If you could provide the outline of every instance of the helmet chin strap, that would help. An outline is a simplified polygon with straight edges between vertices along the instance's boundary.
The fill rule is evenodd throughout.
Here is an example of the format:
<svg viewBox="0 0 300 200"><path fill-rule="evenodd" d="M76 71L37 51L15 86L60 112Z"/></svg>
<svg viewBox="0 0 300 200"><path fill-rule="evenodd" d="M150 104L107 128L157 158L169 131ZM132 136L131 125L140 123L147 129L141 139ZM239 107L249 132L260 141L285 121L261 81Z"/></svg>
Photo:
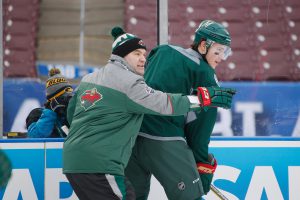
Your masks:
<svg viewBox="0 0 300 200"><path fill-rule="evenodd" d="M206 62L207 62L206 56L209 48L210 46L211 45L207 46L205 43L205 48L206 52L204 54L199 51L199 48L201 42L202 42L201 40L198 44L194 44L192 47L192 49L201 55L202 59Z"/></svg>
<svg viewBox="0 0 300 200"><path fill-rule="evenodd" d="M200 52L198 48L197 47L197 52L201 55L204 61L207 62L206 56L210 47L211 47L213 43L214 42L208 39L203 41L205 41L205 53L204 54ZM202 42L201 40L200 43L198 45Z"/></svg>
<svg viewBox="0 0 300 200"><path fill-rule="evenodd" d="M198 52L202 57L205 62L207 62L206 56L209 48L211 46L204 45L206 46L204 55L203 53L202 53L197 49Z"/></svg>

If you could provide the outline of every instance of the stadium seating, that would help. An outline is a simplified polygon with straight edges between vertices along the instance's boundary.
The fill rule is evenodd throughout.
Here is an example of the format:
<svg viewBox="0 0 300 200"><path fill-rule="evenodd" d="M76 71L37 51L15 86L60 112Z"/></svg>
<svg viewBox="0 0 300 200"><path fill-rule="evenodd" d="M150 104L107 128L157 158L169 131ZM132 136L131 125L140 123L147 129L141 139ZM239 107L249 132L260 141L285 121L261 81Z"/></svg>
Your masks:
<svg viewBox="0 0 300 200"><path fill-rule="evenodd" d="M259 68L257 64L257 57L254 51L249 51L242 50L240 51L233 51L232 54L229 58L229 59L217 66L216 71L220 80L223 81L225 80L230 81L244 81L259 80L260 78L260 72Z"/></svg>
<svg viewBox="0 0 300 200"><path fill-rule="evenodd" d="M239 80L266 81L272 80L289 81L300 81L300 40L300 0L274 0L270 1L254 0L213 0L209 1L203 0L187 0L183 1L177 0L173 0L169 2L169 16L171 19L169 25L169 42L186 47L192 43L194 32L200 21L207 19L212 19L221 22L230 32L232 36L232 43L233 55L224 63L217 67L216 71L219 79L224 81ZM138 12L143 13L143 5L137 0L126 0L124 5L135 5L135 11L126 8L126 13L138 21L142 19L144 24L150 23L154 25L152 19L140 18L138 14L133 13ZM151 35L156 35L155 28L145 30L137 24L132 24L129 20L125 20L125 24L129 30L137 34L141 33ZM153 16L156 11L156 7L154 3L145 10Z"/></svg>
<svg viewBox="0 0 300 200"><path fill-rule="evenodd" d="M184 0L170 0L168 10L169 22L168 27L170 43L188 48L193 40L195 30L201 20L210 19L221 22L231 32L233 55L216 70L219 77L224 81L237 80L251 80L256 81L281 80L300 81L300 0L274 0L270 1L256 0ZM23 62L27 69L24 76L36 77L35 64L36 59L48 60L52 58L60 61L66 61L70 58L73 62L78 60L79 36L80 27L78 21L80 4L76 2L47 0L3 0L3 18L4 74L11 76L22 76L15 67L19 68ZM126 0L122 2L118 0L101 2L95 1L86 3L86 24L85 28L86 38L86 59L92 62L106 63L106 58L110 52L101 46L110 46L107 34L113 23L118 24L122 17L120 13L124 13L124 26L126 31L134 33L143 38L150 50L157 45L157 1ZM96 55L100 50L104 56ZM39 15L42 7L44 15ZM24 59L24 54L30 55ZM260 52L267 52L263 56ZM65 11L69 17L61 17L66 16ZM6 55L5 52L12 52ZM124 12L120 12L124 7Z"/></svg>
<svg viewBox="0 0 300 200"><path fill-rule="evenodd" d="M4 19L7 19L25 21L37 21L39 12L38 11L38 4L33 4L23 5L13 5L9 4L11 5L7 5L6 9L3 12L4 21L8 21Z"/></svg>
<svg viewBox="0 0 300 200"><path fill-rule="evenodd" d="M9 21L8 19L4 25L4 31L5 33L9 33L18 35L22 35L31 34L35 35L37 30L37 26L36 22L32 21L23 21L13 20L9 19Z"/></svg>
<svg viewBox="0 0 300 200"><path fill-rule="evenodd" d="M124 4L122 0L99 0L85 1L84 27L82 26L80 18L81 16L81 1L59 0L44 0L40 2L40 9L41 15L39 19L38 41L37 58L39 63L66 64L75 64L84 65L81 67L98 66L102 66L106 64L111 52L111 44L112 40L110 33L111 29L116 25L123 26L124 14ZM84 36L81 34L84 29Z"/></svg>
<svg viewBox="0 0 300 200"><path fill-rule="evenodd" d="M261 78L266 81L277 80L284 81L288 81L292 79L292 69L291 67L292 55L290 52L286 52L281 50L268 50L262 49L258 52L257 56L259 60L258 65L260 69L262 74Z"/></svg>
<svg viewBox="0 0 300 200"><path fill-rule="evenodd" d="M4 52L3 55L4 77L37 77L35 65L36 57L36 43L38 26L37 25L39 14L39 0L24 0L20 1L16 0L3 0L3 48Z"/></svg>
<svg viewBox="0 0 300 200"><path fill-rule="evenodd" d="M31 34L23 35L18 35L10 33L8 34L6 34L3 43L5 48L3 49L9 48L7 49L24 50L30 49L33 50L36 46L36 40Z"/></svg>
<svg viewBox="0 0 300 200"><path fill-rule="evenodd" d="M299 50L300 48L293 48L291 49L292 53L291 71L292 79L294 80L298 80L299 82L300 78L300 50Z"/></svg>
<svg viewBox="0 0 300 200"><path fill-rule="evenodd" d="M283 12L285 18L288 18L294 20L300 20L299 11L300 13L300 6L286 6L284 10L284 14Z"/></svg>
<svg viewBox="0 0 300 200"><path fill-rule="evenodd" d="M230 31L232 38L231 48L238 51L241 50L246 50L250 48L255 48L253 47L257 45L257 43L256 39L254 35L254 31L251 27L251 23L233 22L231 23L223 22L223 25Z"/></svg>
<svg viewBox="0 0 300 200"><path fill-rule="evenodd" d="M23 1L17 0L3 0L3 5L6 6L10 5L15 6L22 7L20 6L34 5L38 5L38 4L40 0L21 0Z"/></svg>

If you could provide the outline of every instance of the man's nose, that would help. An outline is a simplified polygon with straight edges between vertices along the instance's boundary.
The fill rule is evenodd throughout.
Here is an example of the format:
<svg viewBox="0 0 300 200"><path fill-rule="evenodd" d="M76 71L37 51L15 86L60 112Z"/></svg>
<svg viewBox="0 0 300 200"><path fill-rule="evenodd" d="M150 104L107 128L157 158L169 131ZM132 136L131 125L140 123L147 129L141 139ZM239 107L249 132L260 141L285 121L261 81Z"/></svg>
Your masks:
<svg viewBox="0 0 300 200"><path fill-rule="evenodd" d="M144 56L142 56L141 59L142 62L145 62L146 61L146 57Z"/></svg>

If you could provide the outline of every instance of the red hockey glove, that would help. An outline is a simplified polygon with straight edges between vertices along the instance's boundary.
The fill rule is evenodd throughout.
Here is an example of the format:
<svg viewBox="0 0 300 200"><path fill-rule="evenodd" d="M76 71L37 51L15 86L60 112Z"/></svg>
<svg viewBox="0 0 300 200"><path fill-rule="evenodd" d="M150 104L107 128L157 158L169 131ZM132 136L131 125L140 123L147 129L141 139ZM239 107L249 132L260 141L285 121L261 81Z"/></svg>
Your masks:
<svg viewBox="0 0 300 200"><path fill-rule="evenodd" d="M206 163L201 163L203 162L197 163L197 168L199 173L208 174L213 174L215 171L217 167L217 162L215 158L214 158L212 154L210 154L211 158L211 160L210 164Z"/></svg>
<svg viewBox="0 0 300 200"><path fill-rule="evenodd" d="M227 109L231 108L231 104L233 96L236 92L235 90L230 88L225 88L219 87L213 86L215 87L198 87L197 90L197 95L202 107L208 106L213 107L221 107Z"/></svg>
<svg viewBox="0 0 300 200"><path fill-rule="evenodd" d="M201 179L204 192L206 194L210 191L210 187L213 177L213 175L217 167L217 162L213 155L211 154L208 155L209 159L209 163L201 163L203 162L197 163L197 168Z"/></svg>

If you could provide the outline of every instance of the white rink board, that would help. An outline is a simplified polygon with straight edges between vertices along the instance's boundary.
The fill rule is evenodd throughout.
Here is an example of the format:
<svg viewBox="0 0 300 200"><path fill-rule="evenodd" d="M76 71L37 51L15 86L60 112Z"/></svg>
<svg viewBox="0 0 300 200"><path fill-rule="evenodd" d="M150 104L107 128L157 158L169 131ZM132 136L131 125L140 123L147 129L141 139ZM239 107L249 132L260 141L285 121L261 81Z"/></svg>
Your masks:
<svg viewBox="0 0 300 200"><path fill-rule="evenodd" d="M218 167L215 173L213 184L226 196L231 200L265 200L269 199L282 200L299 200L300 192L299 188L300 182L300 138L225 138L220 137L211 139L210 150L218 160ZM5 140L0 140L0 147L7 153L13 164L13 177L6 188L0 190L0 199L5 200L17 200L21 198L23 200L76 200L77 198L62 172L62 140L56 139L45 139L41 140L27 139L7 139ZM156 179L152 178L149 200L167 200L164 190ZM218 198L210 191L207 196L203 197L207 200L214 200Z"/></svg>

